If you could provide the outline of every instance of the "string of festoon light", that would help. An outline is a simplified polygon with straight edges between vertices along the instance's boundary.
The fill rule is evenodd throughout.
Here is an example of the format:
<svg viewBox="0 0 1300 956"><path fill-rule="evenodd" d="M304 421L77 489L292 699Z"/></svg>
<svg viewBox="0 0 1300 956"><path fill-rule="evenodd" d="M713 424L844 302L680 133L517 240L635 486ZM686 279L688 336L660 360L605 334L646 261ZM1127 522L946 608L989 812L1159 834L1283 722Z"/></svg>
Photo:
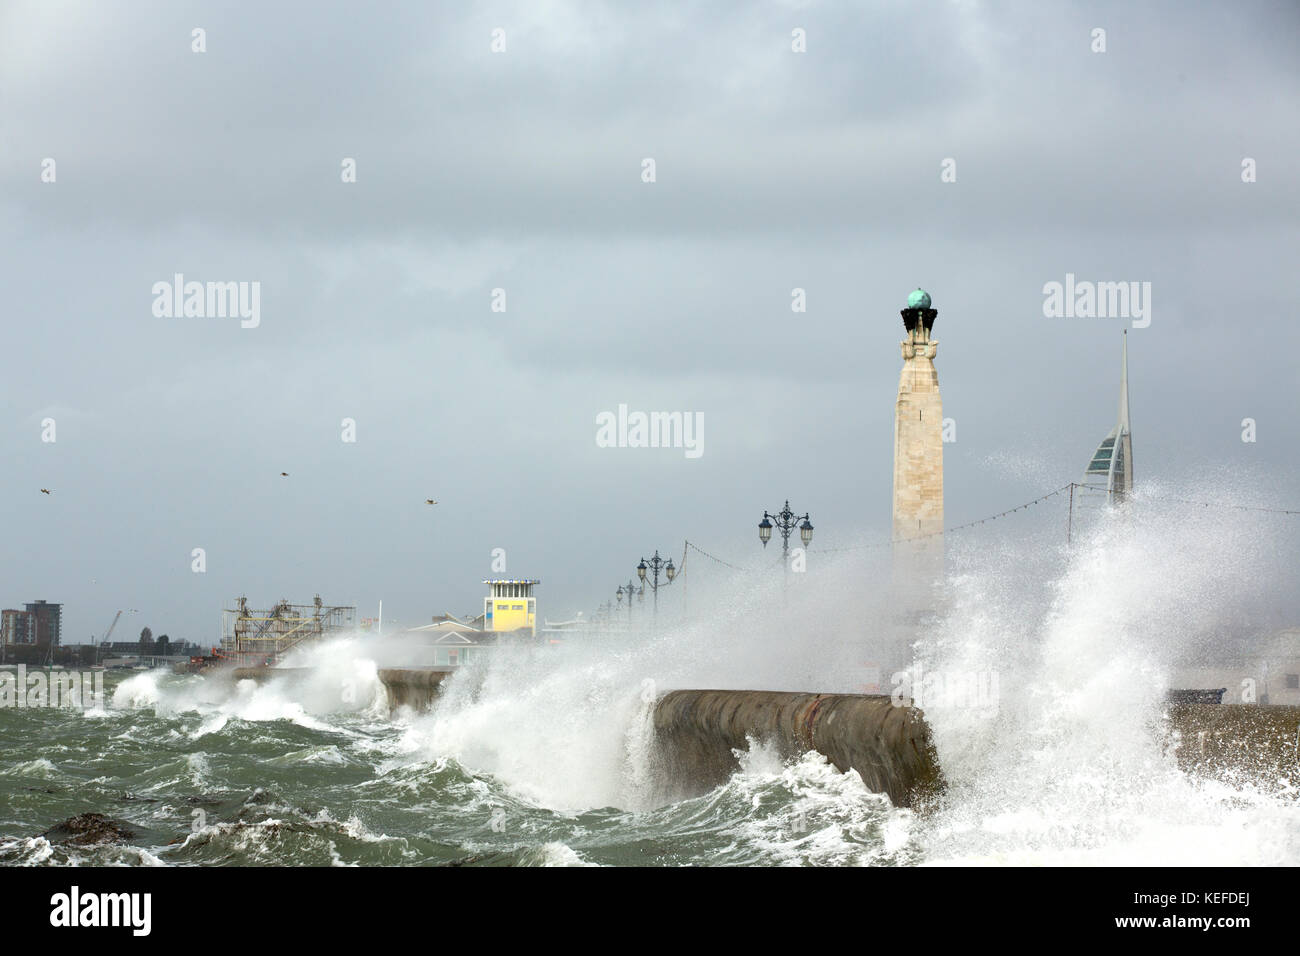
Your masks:
<svg viewBox="0 0 1300 956"><path fill-rule="evenodd" d="M975 527L1021 512L1057 496L1078 491L1106 494L1105 490L1077 482L1071 482L1022 504L985 517L909 539L916 540L957 532ZM1168 497L1156 495L1157 501L1190 506L1275 514L1300 515L1300 509L1280 509ZM684 547L682 565L685 565L687 552L694 551L719 564L737 571L748 572L754 569L739 566L715 556L687 540ZM838 548L817 548L818 553L833 553L850 552L891 547L894 542L884 541L859 546Z"/></svg>
<svg viewBox="0 0 1300 956"><path fill-rule="evenodd" d="M940 531L910 537L908 541L913 541L952 533L985 524L1027 509L1039 503L1069 491L1077 483L1070 483L1022 504L986 517L950 527ZM872 544L842 548L818 548L820 553L868 550L892 546L893 542L878 542Z"/></svg>
<svg viewBox="0 0 1300 956"><path fill-rule="evenodd" d="M685 555L686 551L693 550L707 558L717 563L739 571L750 571L751 569L738 566L715 556L704 550L687 540L685 543L684 555L682 564L685 564Z"/></svg>
<svg viewBox="0 0 1300 956"><path fill-rule="evenodd" d="M1157 496L1155 500L1160 501L1199 507L1275 514L1300 515L1300 509L1280 509L1228 504L1221 502L1207 502Z"/></svg>

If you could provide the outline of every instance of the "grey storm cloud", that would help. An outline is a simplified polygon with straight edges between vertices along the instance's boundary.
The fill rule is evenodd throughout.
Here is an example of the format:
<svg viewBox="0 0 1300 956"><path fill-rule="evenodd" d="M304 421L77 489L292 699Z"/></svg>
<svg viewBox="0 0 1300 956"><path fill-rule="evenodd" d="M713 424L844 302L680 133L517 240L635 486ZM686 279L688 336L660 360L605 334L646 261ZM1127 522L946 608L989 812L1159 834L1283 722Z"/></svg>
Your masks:
<svg viewBox="0 0 1300 956"><path fill-rule="evenodd" d="M1297 502L1295 282L1300 196L1291 168L1300 150L1300 63L1292 48L1300 15L1291 4L691 4L669 10L614 3L303 5L14 3L0 7L0 228L7 302L2 484L7 502L3 601L63 600L67 640L84 640L124 605L142 608L155 632L209 641L221 606L235 597L378 601L404 623L476 607L494 546L508 549L510 573L541 575L543 612L560 618L608 599L645 551L679 549L685 537L742 557L757 548L752 524L788 496L813 513L824 543L887 535L892 417L903 299L919 284L939 308L939 375L959 439L947 449L948 517L981 517L1073 479L1113 420L1122 319L1046 319L1042 286L1066 276L1152 283L1152 325L1129 333L1138 477L1170 480L1236 466L1272 501ZM705 455L596 449L595 416L619 406L704 413ZM260 281L263 322L154 317L150 288L179 272L196 281ZM1238 440L1243 417L1260 419L1259 443ZM58 419L58 443L41 444L39 422ZM207 549L208 573L190 573L189 552ZM359 423L355 446L339 441L342 418ZM57 183L40 182L43 158L57 160ZM206 29L207 52L190 52L192 28ZM791 313L792 289L806 289L808 312ZM792 29L807 30L807 53L791 52ZM1241 182L1243 158L1258 162L1258 182ZM340 181L343 158L356 159L357 183ZM1105 54L1089 48L1096 27L1108 31ZM490 311L493 289L506 290L507 311ZM640 181L645 157L656 160L656 182ZM505 30L506 52L490 51L493 29ZM957 182L939 179L946 158L956 160Z"/></svg>

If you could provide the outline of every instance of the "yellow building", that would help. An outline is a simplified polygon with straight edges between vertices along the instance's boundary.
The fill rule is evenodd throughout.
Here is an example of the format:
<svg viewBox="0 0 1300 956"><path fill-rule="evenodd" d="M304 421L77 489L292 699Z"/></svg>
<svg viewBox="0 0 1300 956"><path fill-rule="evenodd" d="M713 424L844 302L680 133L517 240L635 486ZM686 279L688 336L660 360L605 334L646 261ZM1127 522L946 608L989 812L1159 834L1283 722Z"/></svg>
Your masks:
<svg viewBox="0 0 1300 956"><path fill-rule="evenodd" d="M495 579L482 582L490 586L490 594L485 599L484 630L495 631L511 631L521 628L528 628L536 635L535 615L536 611L533 589L541 581L533 579Z"/></svg>

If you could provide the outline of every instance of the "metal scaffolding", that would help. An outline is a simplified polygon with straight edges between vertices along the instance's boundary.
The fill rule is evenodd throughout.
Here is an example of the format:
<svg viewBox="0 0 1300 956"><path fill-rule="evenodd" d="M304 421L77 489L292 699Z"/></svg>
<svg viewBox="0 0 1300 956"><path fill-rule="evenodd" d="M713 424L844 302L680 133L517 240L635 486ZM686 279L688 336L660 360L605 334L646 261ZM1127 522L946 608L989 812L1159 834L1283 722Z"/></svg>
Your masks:
<svg viewBox="0 0 1300 956"><path fill-rule="evenodd" d="M238 666L275 665L293 648L353 629L356 610L355 606L325 606L318 594L311 605L291 605L284 599L268 610L249 609L246 597L240 597L235 608L224 609L221 641L222 655L235 661Z"/></svg>

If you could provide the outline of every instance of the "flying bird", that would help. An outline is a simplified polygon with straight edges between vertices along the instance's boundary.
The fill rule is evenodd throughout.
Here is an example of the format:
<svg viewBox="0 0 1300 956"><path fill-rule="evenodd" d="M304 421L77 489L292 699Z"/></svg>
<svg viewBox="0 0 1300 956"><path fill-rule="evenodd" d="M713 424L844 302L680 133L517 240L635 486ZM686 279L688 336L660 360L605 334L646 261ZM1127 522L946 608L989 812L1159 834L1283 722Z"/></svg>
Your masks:
<svg viewBox="0 0 1300 956"><path fill-rule="evenodd" d="M285 472L281 472L280 475L284 477L287 477L289 473Z"/></svg>
<svg viewBox="0 0 1300 956"><path fill-rule="evenodd" d="M432 499L426 499L425 503L428 505L436 505L437 503L438 502Z"/></svg>
<svg viewBox="0 0 1300 956"><path fill-rule="evenodd" d="M41 493L48 494L46 495L52 494L50 490L45 488L41 488L43 489L40 489Z"/></svg>

